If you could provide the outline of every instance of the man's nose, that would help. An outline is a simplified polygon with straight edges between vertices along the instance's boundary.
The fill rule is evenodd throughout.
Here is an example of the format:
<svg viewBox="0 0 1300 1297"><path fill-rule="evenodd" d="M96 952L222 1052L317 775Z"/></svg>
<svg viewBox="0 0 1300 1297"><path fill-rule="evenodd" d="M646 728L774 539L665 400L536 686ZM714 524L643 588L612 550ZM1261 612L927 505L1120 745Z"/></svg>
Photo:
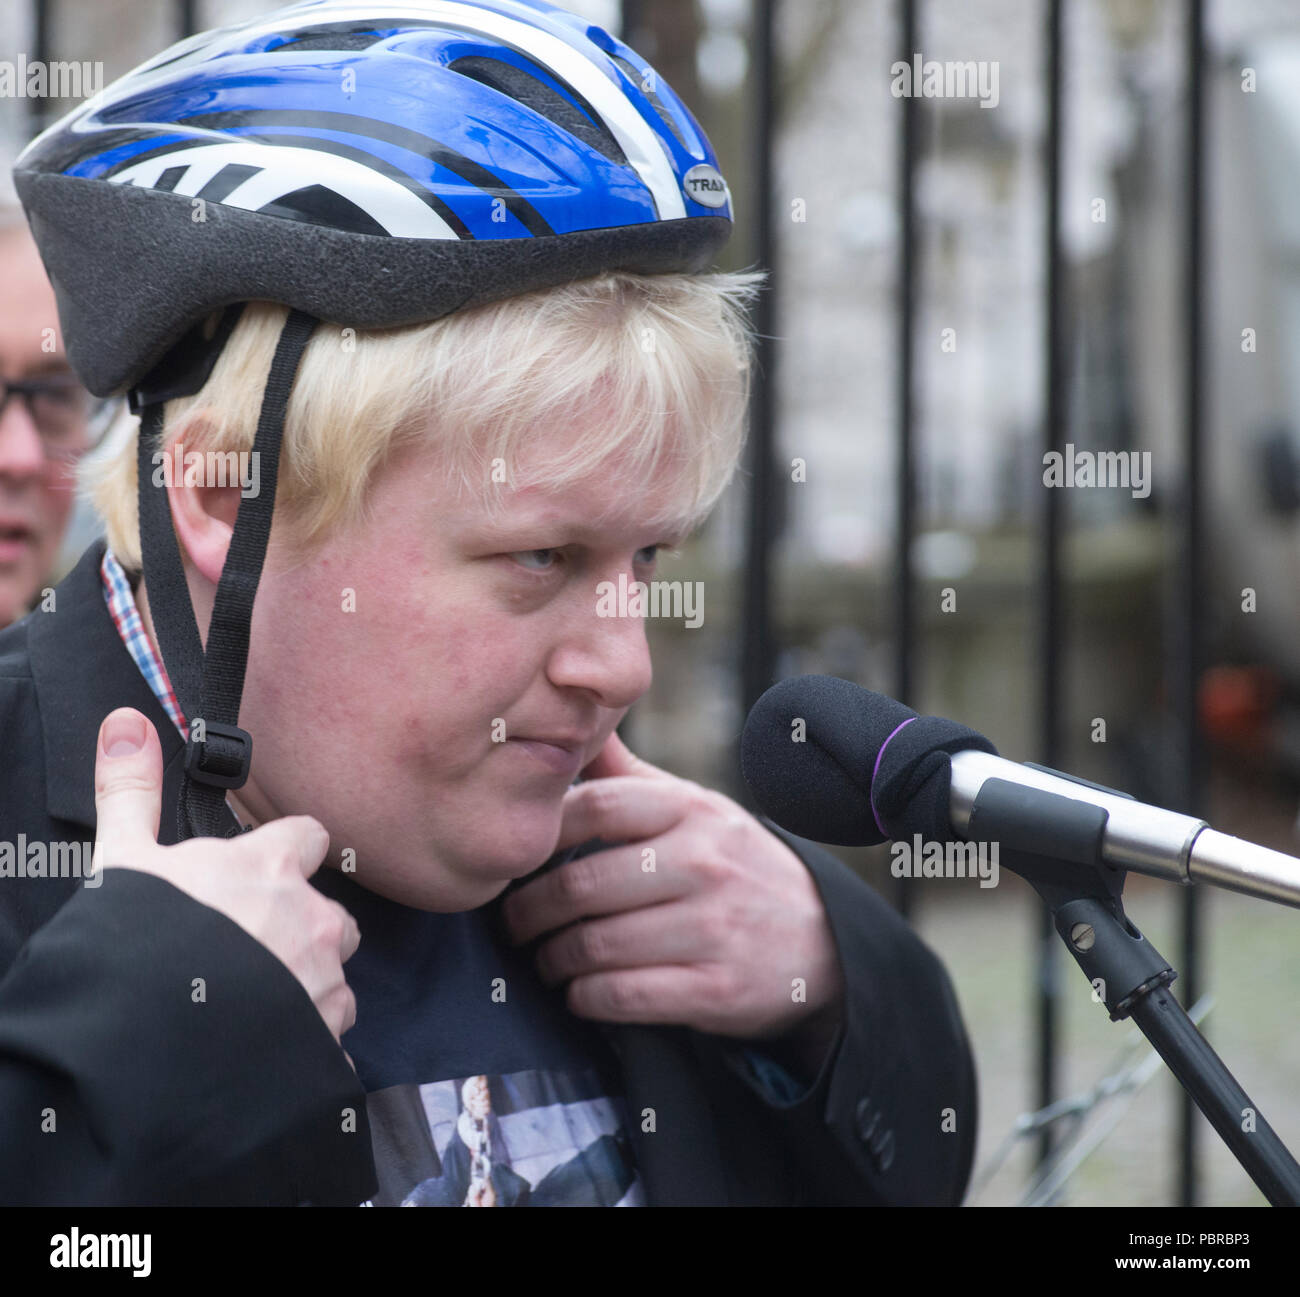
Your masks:
<svg viewBox="0 0 1300 1297"><path fill-rule="evenodd" d="M551 656L549 674L555 686L584 688L593 693L601 706L613 709L629 707L649 690L653 672L645 619L640 616L599 616L593 599L591 605L574 617L569 634Z"/></svg>
<svg viewBox="0 0 1300 1297"><path fill-rule="evenodd" d="M45 447L25 401L17 393L11 394L0 414L0 476L16 479L28 479L38 476L44 471L47 462Z"/></svg>

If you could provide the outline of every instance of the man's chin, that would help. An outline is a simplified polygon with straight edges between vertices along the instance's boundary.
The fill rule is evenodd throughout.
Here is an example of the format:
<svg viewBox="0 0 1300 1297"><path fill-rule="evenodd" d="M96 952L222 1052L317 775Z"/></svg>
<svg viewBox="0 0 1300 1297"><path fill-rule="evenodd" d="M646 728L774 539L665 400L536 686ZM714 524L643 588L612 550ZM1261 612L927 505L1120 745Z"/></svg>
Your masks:
<svg viewBox="0 0 1300 1297"><path fill-rule="evenodd" d="M358 873L355 880L358 885L394 903L422 911L451 914L476 910L496 899L510 884L510 878L490 878L479 875L461 875L440 869L436 877L422 874L377 877Z"/></svg>
<svg viewBox="0 0 1300 1297"><path fill-rule="evenodd" d="M513 886L520 885L544 866L554 853L554 838L548 838L544 845L505 858L502 854L466 856L452 863L444 858L435 872L415 874L385 882L381 891L391 899L414 908L438 912L453 913L477 909L492 902Z"/></svg>
<svg viewBox="0 0 1300 1297"><path fill-rule="evenodd" d="M473 845L466 853L465 871L501 880L503 886L514 880L522 878L540 868L555 853L562 825L561 803L557 802L532 811L518 812L513 816L503 812L491 841Z"/></svg>

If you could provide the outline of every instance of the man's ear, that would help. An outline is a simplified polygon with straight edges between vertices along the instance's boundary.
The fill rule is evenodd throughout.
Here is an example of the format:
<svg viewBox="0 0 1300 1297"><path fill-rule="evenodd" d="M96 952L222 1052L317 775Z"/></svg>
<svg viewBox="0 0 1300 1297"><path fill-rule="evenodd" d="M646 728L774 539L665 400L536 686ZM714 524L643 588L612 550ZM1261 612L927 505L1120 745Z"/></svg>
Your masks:
<svg viewBox="0 0 1300 1297"><path fill-rule="evenodd" d="M226 558L241 497L241 487L238 480L226 486L209 485L208 458L204 451L214 444L213 422L209 412L201 409L185 419L166 444L166 461L154 470L163 472L175 531L183 551L198 572L214 586L218 585Z"/></svg>

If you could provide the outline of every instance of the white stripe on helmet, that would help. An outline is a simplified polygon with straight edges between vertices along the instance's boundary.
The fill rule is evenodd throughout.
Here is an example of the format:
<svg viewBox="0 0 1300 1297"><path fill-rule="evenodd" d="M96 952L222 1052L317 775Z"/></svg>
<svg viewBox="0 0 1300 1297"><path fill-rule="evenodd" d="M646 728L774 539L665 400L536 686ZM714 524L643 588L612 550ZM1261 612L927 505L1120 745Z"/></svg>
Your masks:
<svg viewBox="0 0 1300 1297"><path fill-rule="evenodd" d="M111 182L149 188L155 186L164 171L179 164L188 168L171 192L193 197L223 168L234 163L261 168L220 200L221 204L255 212L293 191L317 184L331 190L358 206L395 238L457 239L458 234L414 193L391 178L359 162L308 148L240 142L191 146L153 156L110 177Z"/></svg>

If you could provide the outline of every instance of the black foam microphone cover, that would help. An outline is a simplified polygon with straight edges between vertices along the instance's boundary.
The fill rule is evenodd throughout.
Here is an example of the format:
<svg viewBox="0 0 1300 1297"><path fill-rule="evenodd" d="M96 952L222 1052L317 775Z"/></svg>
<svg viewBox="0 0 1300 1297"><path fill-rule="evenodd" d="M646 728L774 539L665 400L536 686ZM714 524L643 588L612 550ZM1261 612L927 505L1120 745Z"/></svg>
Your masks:
<svg viewBox="0 0 1300 1297"><path fill-rule="evenodd" d="M996 754L994 746L979 733L942 718L922 717L899 702L835 677L810 675L786 679L771 687L751 709L741 741L742 774L765 815L796 835L835 845L870 845L918 833L928 840L947 841L953 837L949 816L950 754L972 748Z"/></svg>
<svg viewBox="0 0 1300 1297"><path fill-rule="evenodd" d="M751 709L741 740L742 775L765 814L793 834L843 846L883 842L870 805L870 788L876 756L887 734L915 713L901 704L836 677L808 675L783 680L767 690Z"/></svg>

